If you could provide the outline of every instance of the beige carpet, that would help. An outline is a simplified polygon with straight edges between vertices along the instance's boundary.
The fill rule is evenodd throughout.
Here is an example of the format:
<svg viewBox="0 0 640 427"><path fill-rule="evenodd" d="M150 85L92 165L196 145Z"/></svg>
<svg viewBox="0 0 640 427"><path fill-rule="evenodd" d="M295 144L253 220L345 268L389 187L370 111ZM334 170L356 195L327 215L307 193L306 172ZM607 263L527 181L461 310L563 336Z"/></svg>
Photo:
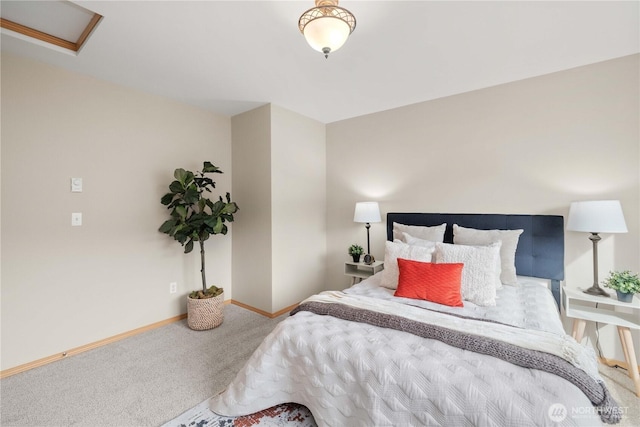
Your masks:
<svg viewBox="0 0 640 427"><path fill-rule="evenodd" d="M612 368L600 363L599 370L601 375L607 384L612 395L623 409L623 418L619 426L624 427L640 427L640 399L635 394L634 385L626 370L619 368Z"/></svg>
<svg viewBox="0 0 640 427"><path fill-rule="evenodd" d="M217 328L207 331L194 331L188 328L186 320L174 323L35 369L0 380L0 423L2 427L15 426L60 427L64 426L119 427L159 426L224 389L231 381L263 339L284 317L270 319L234 305L226 305L224 323Z"/></svg>

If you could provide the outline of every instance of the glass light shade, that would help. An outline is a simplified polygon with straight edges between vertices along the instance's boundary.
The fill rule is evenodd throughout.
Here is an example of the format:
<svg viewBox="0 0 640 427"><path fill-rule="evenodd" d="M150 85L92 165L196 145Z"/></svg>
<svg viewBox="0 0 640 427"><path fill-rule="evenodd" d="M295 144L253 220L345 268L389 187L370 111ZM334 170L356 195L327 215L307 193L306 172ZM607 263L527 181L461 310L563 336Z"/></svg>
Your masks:
<svg viewBox="0 0 640 427"><path fill-rule="evenodd" d="M620 202L617 200L606 200L604 201L589 201L575 202L571 203L567 225L567 230L574 231L596 233L626 233L628 230L624 218Z"/></svg>
<svg viewBox="0 0 640 427"><path fill-rule="evenodd" d="M329 48L329 52L334 52L344 45L351 32L350 26L343 20L339 18L330 16L317 18L307 23L304 29L303 33L308 43L314 50L326 53L325 48Z"/></svg>
<svg viewBox="0 0 640 427"><path fill-rule="evenodd" d="M355 207L354 218L354 222L363 223L381 222L381 219L378 202L358 202Z"/></svg>

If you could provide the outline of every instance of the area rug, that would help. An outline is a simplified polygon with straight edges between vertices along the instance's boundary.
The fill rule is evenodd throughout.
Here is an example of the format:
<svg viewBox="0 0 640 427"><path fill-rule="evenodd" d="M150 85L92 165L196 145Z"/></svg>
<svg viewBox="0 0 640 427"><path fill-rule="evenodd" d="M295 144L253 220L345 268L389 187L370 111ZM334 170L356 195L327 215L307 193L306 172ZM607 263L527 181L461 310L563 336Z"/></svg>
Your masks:
<svg viewBox="0 0 640 427"><path fill-rule="evenodd" d="M210 410L208 405L209 399L203 402L162 426L163 427L245 427L253 426L274 427L294 426L297 427L318 427L311 413L305 406L293 403L288 403L272 407L254 414L236 417L232 417L222 416L214 413Z"/></svg>

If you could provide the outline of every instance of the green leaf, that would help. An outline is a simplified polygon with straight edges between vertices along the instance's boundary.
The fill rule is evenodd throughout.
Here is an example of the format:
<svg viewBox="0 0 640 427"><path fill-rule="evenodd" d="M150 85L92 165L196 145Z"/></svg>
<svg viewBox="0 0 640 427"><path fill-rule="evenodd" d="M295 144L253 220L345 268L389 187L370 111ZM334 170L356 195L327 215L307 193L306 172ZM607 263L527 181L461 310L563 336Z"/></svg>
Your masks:
<svg viewBox="0 0 640 427"><path fill-rule="evenodd" d="M174 176L185 188L194 178L194 176L192 172L181 168L179 168L174 171Z"/></svg>
<svg viewBox="0 0 640 427"><path fill-rule="evenodd" d="M212 230L216 226L218 219L218 218L214 216L208 215L204 220L204 224L206 224L206 226Z"/></svg>
<svg viewBox="0 0 640 427"><path fill-rule="evenodd" d="M184 220L187 216L187 209L185 206L181 205L180 206L176 206L175 211L178 215L178 216Z"/></svg>
<svg viewBox="0 0 640 427"><path fill-rule="evenodd" d="M185 203L190 204L196 203L200 198L201 197L196 186L194 185L190 185L186 190L183 197Z"/></svg>
<svg viewBox="0 0 640 427"><path fill-rule="evenodd" d="M212 228L213 228L213 233L216 234L220 234L222 231L224 226L225 229L226 227L223 222L222 219L223 218L217 217L215 223Z"/></svg>
<svg viewBox="0 0 640 427"><path fill-rule="evenodd" d="M174 175L175 179L183 183L184 183L184 179L186 176L186 170L181 168L178 168L174 170Z"/></svg>
<svg viewBox="0 0 640 427"><path fill-rule="evenodd" d="M176 223L176 221L172 219L169 219L163 223L159 229L159 231L163 233L170 234L171 230L175 227Z"/></svg>
<svg viewBox="0 0 640 427"><path fill-rule="evenodd" d="M205 161L203 165L203 169L202 172L205 173L223 173L218 167L214 166L211 162L207 161Z"/></svg>
<svg viewBox="0 0 640 427"><path fill-rule="evenodd" d="M171 232L174 236L175 238L175 235L182 235L186 233L187 236L189 234L185 232L185 230L188 226L184 223L176 223L176 224L172 231Z"/></svg>
<svg viewBox="0 0 640 427"><path fill-rule="evenodd" d="M193 228L197 229L201 227L209 216L206 214L198 213L194 213L188 220L189 225Z"/></svg>
<svg viewBox="0 0 640 427"><path fill-rule="evenodd" d="M208 187L215 188L215 182L209 178L207 177L199 177L194 179L198 187L203 189L211 193L211 189Z"/></svg>
<svg viewBox="0 0 640 427"><path fill-rule="evenodd" d="M177 193L181 193L184 191L184 187L182 183L178 181L174 181L170 184L169 188L171 192L175 194Z"/></svg>
<svg viewBox="0 0 640 427"><path fill-rule="evenodd" d="M236 212L237 212L238 208L236 203L234 202L230 202L232 203L226 203L221 212L224 214L232 214Z"/></svg>
<svg viewBox="0 0 640 427"><path fill-rule="evenodd" d="M185 246L184 254L190 253L193 249L194 245L193 240L189 240Z"/></svg>
<svg viewBox="0 0 640 427"><path fill-rule="evenodd" d="M217 217L219 216L222 209L224 207L222 202L218 201L216 201L210 205L211 212L211 216L213 217Z"/></svg>
<svg viewBox="0 0 640 427"><path fill-rule="evenodd" d="M189 230L183 227L179 231L173 231L175 232L174 236L175 240L176 240L183 245L186 243L189 238L191 234Z"/></svg>
<svg viewBox="0 0 640 427"><path fill-rule="evenodd" d="M165 205L169 205L172 201L174 196L174 193L166 193L161 199L161 204L167 206Z"/></svg>

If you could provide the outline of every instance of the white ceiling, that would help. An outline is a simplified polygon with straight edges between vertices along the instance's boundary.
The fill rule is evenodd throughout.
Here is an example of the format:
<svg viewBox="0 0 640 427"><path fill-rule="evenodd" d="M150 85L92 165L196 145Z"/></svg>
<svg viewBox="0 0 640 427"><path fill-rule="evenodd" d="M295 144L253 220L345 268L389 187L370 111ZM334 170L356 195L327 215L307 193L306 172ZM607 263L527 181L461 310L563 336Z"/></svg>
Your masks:
<svg viewBox="0 0 640 427"><path fill-rule="evenodd" d="M381 1L343 0L339 3L356 15L357 27L345 45L326 59L307 45L296 24L299 17L314 1L80 1L74 2L105 17L77 57L2 33L1 49L122 85L165 96L228 115L233 115L267 103L272 103L326 123L589 64L640 52L640 1L534 1L530 2L514 1Z"/></svg>

